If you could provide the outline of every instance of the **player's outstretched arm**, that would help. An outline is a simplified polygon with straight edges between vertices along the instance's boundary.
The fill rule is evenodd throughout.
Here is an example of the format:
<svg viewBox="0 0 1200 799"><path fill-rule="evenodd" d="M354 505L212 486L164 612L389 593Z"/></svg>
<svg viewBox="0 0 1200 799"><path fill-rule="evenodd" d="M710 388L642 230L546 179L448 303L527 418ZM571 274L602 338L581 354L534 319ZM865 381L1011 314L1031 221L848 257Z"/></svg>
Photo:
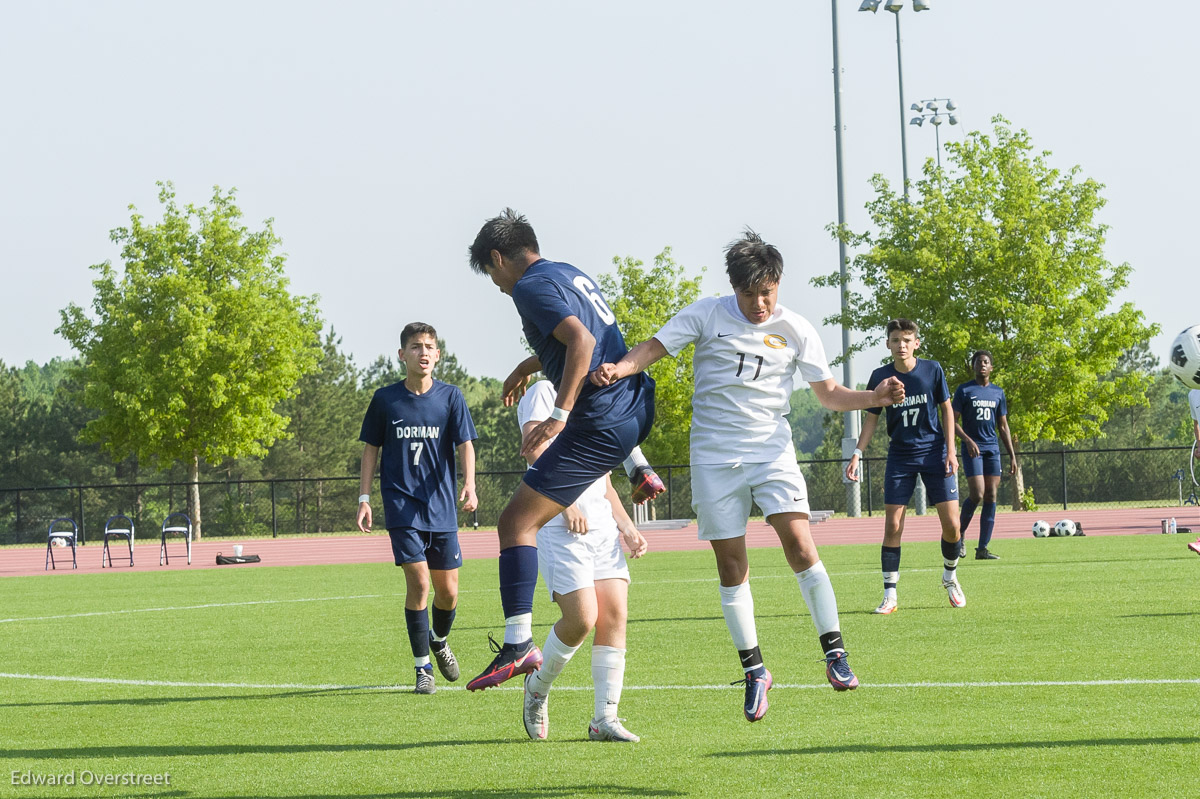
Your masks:
<svg viewBox="0 0 1200 799"><path fill-rule="evenodd" d="M470 512L476 510L478 506L478 498L476 493L475 470L475 452L472 440L467 440L457 447L463 474L463 487L459 496L464 511Z"/></svg>
<svg viewBox="0 0 1200 799"><path fill-rule="evenodd" d="M553 336L566 346L565 360L561 382L555 401L556 413L561 411L562 415L557 418L553 416L542 422L525 436L520 455L524 455L537 449L558 435L565 428L566 419L573 407L583 384L586 380L596 344L596 338L577 316L568 316L555 327Z"/></svg>
<svg viewBox="0 0 1200 799"><path fill-rule="evenodd" d="M518 402L520 398L525 393L529 377L533 374L541 370L541 363L537 356L530 356L517 365L504 382L502 388L502 399L505 406L510 407Z"/></svg>
<svg viewBox="0 0 1200 799"><path fill-rule="evenodd" d="M856 444L856 451L851 457L845 470L846 478L853 482L858 482L861 457L861 452L865 450L874 434L880 415L869 413L863 421L859 438Z"/></svg>
<svg viewBox="0 0 1200 799"><path fill-rule="evenodd" d="M845 412L877 407L883 407L901 402L905 396L904 384L897 377L889 377L871 390L852 390L838 383L832 378L810 384L820 403L827 409L839 412Z"/></svg>
<svg viewBox="0 0 1200 799"><path fill-rule="evenodd" d="M379 447L365 444L360 464L360 497L369 496L374 477L379 451ZM372 522L372 510L369 500L358 502L356 523L359 530L365 533L371 532Z"/></svg>
<svg viewBox="0 0 1200 799"><path fill-rule="evenodd" d="M619 380L642 371L668 354L664 345L653 337L635 346L615 364L609 363L603 364L590 374L591 382L598 386L608 386Z"/></svg>
<svg viewBox="0 0 1200 799"><path fill-rule="evenodd" d="M954 415L955 422L954 427L956 435L964 442L964 447L969 457L973 458L978 457L980 451L977 444L966 432L962 425L962 413L955 410Z"/></svg>

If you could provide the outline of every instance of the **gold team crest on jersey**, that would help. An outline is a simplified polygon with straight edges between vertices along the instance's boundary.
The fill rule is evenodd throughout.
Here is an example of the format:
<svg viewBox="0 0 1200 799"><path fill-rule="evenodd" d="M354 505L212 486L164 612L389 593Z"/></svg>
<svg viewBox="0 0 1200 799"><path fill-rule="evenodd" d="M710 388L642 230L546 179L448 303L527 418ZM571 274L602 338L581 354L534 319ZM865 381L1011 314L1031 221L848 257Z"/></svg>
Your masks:
<svg viewBox="0 0 1200 799"><path fill-rule="evenodd" d="M788 343L786 338L778 334L768 334L763 339L764 343L767 346L774 349L785 349Z"/></svg>

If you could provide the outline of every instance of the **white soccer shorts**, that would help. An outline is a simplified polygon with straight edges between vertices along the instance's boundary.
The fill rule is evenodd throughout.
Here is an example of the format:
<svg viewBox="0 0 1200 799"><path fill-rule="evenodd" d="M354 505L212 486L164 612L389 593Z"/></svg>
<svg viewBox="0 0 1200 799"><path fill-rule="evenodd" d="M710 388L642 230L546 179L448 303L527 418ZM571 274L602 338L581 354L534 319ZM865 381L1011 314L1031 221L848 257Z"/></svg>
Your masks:
<svg viewBox="0 0 1200 799"><path fill-rule="evenodd" d="M801 513L810 515L806 483L790 452L773 462L732 464L696 465L691 466L692 506L697 515L700 540L722 540L744 536L752 505L756 503L767 517L780 513Z"/></svg>
<svg viewBox="0 0 1200 799"><path fill-rule="evenodd" d="M547 526L537 532L537 551L540 573L553 599L554 594L565 595L584 588L594 587L596 580L623 579L630 583L630 575L615 524L610 524L582 535L569 532L562 526Z"/></svg>

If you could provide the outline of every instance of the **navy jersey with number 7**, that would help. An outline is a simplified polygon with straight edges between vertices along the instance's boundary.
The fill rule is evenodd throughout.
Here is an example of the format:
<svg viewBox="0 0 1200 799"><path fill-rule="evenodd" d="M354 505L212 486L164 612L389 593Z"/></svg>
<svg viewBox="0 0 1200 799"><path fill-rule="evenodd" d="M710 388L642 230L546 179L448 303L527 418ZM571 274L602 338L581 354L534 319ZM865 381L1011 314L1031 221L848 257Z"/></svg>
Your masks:
<svg viewBox="0 0 1200 799"><path fill-rule="evenodd" d="M524 333L556 391L561 391L567 348L553 336L554 329L566 318L575 315L590 332L596 341L589 372L604 363L617 363L628 351L613 314L595 281L571 264L540 259L530 265L512 289L512 298L522 318ZM645 403L645 392L652 389L653 381L646 373L639 374L605 387L598 387L586 380L570 416L570 422L584 429L608 429L632 418Z"/></svg>
<svg viewBox="0 0 1200 799"><path fill-rule="evenodd" d="M913 370L906 373L898 371L893 362L873 370L866 389L872 390L889 377L896 376L905 386L906 398L902 403L881 408L869 408L868 412L876 414L886 410L887 428L890 439L888 458L918 458L935 453L944 454L945 438L938 412L939 405L951 397L942 367L937 361L917 359Z"/></svg>

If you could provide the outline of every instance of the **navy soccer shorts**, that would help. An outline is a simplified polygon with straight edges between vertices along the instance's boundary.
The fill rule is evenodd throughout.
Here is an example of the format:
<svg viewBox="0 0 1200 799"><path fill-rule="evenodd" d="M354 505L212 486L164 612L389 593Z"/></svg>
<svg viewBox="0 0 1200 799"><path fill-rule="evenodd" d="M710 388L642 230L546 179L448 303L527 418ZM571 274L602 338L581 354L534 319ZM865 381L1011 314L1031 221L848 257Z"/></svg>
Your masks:
<svg viewBox="0 0 1200 799"><path fill-rule="evenodd" d="M451 570L460 568L463 562L457 532L434 532L420 531L408 526L388 529L396 566L400 566L407 563L428 562L428 568L435 570Z"/></svg>
<svg viewBox="0 0 1200 799"><path fill-rule="evenodd" d="M587 487L610 472L627 458L634 447L644 440L650 429L653 419L653 410L652 406L640 410L638 414L612 428L601 430L576 428L569 423L525 474L523 481L537 492L564 506L568 506L575 502Z"/></svg>
<svg viewBox="0 0 1200 799"><path fill-rule="evenodd" d="M965 477L970 477L982 475L987 476L998 476L1002 475L1001 466L1001 460L999 452L987 453L980 452L980 456L974 458L968 457L964 451L960 457Z"/></svg>
<svg viewBox="0 0 1200 799"><path fill-rule="evenodd" d="M951 500L958 501L957 475L945 475L945 466L942 454L936 452L924 457L907 459L888 459L885 471L884 484L884 498L887 505L907 505L915 489L916 480L919 475L925 485L929 504L934 505Z"/></svg>

